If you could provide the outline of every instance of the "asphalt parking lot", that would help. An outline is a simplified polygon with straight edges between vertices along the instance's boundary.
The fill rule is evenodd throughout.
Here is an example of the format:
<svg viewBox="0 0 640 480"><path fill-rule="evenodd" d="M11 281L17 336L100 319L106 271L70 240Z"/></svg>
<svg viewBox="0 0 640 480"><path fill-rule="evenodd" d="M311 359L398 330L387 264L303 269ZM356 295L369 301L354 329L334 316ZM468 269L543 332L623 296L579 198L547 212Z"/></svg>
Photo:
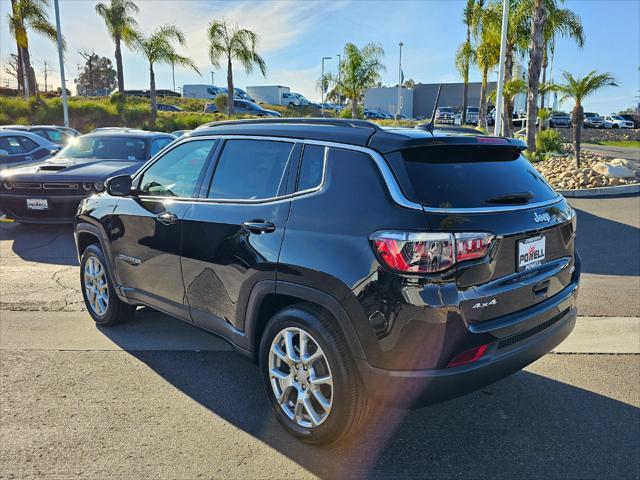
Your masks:
<svg viewBox="0 0 640 480"><path fill-rule="evenodd" d="M225 342L158 313L141 310L133 323L113 329L96 329L82 307L71 227L0 224L0 478L408 478L423 477L446 478L640 478L640 355L627 353L603 354L592 352L550 354L510 378L458 399L416 411L383 410L352 443L328 448L308 447L285 434L270 413L255 366L231 352ZM570 200L578 212L578 244L583 260L583 280L579 302L579 315L595 317L640 317L640 197ZM637 327L628 342L640 346Z"/></svg>

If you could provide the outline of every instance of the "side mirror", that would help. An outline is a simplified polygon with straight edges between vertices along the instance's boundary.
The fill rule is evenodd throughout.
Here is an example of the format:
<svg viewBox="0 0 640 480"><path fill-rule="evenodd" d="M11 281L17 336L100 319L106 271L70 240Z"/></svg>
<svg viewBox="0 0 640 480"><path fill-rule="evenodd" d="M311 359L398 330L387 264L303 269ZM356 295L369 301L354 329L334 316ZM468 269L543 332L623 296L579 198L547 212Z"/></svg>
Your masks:
<svg viewBox="0 0 640 480"><path fill-rule="evenodd" d="M9 156L9 152L6 150L0 150L0 157L4 157Z"/></svg>
<svg viewBox="0 0 640 480"><path fill-rule="evenodd" d="M132 194L132 179L130 175L120 175L108 179L105 185L107 193L112 196L128 196Z"/></svg>

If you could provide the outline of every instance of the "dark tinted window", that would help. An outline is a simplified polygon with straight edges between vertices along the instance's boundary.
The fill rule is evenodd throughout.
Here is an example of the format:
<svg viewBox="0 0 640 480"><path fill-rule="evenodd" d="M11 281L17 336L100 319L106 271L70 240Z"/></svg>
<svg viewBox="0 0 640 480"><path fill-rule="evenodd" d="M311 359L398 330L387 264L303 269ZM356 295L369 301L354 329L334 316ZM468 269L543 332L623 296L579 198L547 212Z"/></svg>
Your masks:
<svg viewBox="0 0 640 480"><path fill-rule="evenodd" d="M143 195L160 196L193 197L196 193L197 188L201 181L206 160L215 140L200 140L185 143L172 149L157 160L143 175L140 185L140 190Z"/></svg>
<svg viewBox="0 0 640 480"><path fill-rule="evenodd" d="M21 143L23 148L25 152L30 152L40 147L39 146L34 140L23 136L19 136L18 138L17 136L18 141Z"/></svg>
<svg viewBox="0 0 640 480"><path fill-rule="evenodd" d="M286 168L294 143L284 142L252 140L229 140L225 145L217 165L208 198L223 199L264 199L276 197L285 181Z"/></svg>
<svg viewBox="0 0 640 480"><path fill-rule="evenodd" d="M155 139L152 143L150 148L149 157L151 157L157 153L163 148L173 141L173 139L169 138L161 138L159 139Z"/></svg>
<svg viewBox="0 0 640 480"><path fill-rule="evenodd" d="M305 145L299 176L297 191L302 191L318 187L322 182L324 163L324 155L325 147L314 145Z"/></svg>
<svg viewBox="0 0 640 480"><path fill-rule="evenodd" d="M4 150L7 151L9 155L12 155L24 153L26 151L19 140L19 138L14 136L10 137L2 136L4 137L0 137L0 150Z"/></svg>
<svg viewBox="0 0 640 480"><path fill-rule="evenodd" d="M555 193L531 163L515 150L482 146L430 146L403 150L400 154L415 196L414 200L432 207L452 208L469 208L495 206L506 203L495 202L496 197L515 194L531 194L528 203L543 201L556 197Z"/></svg>
<svg viewBox="0 0 640 480"><path fill-rule="evenodd" d="M146 144L143 139L130 137L99 135L94 136L83 136L77 138L60 152L58 156L63 157L79 159L85 158L108 159L141 160L146 160Z"/></svg>

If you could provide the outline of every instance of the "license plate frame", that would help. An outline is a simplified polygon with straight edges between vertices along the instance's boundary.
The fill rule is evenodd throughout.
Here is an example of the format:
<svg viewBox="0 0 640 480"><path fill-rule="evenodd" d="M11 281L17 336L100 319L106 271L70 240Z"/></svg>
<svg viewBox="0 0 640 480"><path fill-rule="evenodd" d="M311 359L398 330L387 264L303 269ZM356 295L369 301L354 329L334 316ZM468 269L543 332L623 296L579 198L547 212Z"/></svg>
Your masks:
<svg viewBox="0 0 640 480"><path fill-rule="evenodd" d="M545 263L546 257L546 235L537 235L535 236L522 239L517 242L516 259L516 266L518 272L523 271L530 270Z"/></svg>
<svg viewBox="0 0 640 480"><path fill-rule="evenodd" d="M45 211L49 209L48 203L48 199L36 198L27 198L26 201L26 206L28 210Z"/></svg>

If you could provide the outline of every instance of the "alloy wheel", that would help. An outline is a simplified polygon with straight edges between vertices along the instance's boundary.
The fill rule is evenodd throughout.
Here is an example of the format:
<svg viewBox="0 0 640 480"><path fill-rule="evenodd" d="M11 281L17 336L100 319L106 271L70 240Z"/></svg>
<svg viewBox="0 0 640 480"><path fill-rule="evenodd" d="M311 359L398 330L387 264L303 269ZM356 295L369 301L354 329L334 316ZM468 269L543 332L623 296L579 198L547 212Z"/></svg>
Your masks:
<svg viewBox="0 0 640 480"><path fill-rule="evenodd" d="M84 284L87 302L94 313L99 316L103 316L107 310L109 302L109 295L107 278L105 269L98 258L94 256L90 256L85 263L84 272Z"/></svg>
<svg viewBox="0 0 640 480"><path fill-rule="evenodd" d="M331 370L325 354L317 341L306 331L297 327L287 327L280 331L273 339L269 353L269 371L270 383L277 402L285 414L298 425L305 428L315 428L322 424L329 416L333 403L333 380Z"/></svg>

